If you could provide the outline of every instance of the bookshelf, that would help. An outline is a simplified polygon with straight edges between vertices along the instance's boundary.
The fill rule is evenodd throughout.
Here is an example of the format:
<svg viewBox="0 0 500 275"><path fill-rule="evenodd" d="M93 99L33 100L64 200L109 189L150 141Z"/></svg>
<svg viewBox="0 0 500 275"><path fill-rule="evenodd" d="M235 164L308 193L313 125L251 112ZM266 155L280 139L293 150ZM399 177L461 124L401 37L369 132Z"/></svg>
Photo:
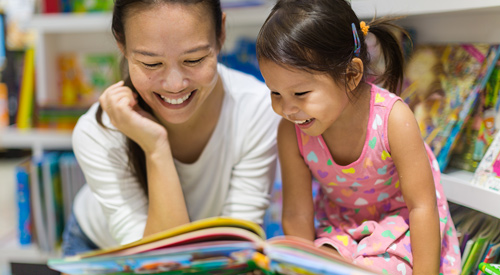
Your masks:
<svg viewBox="0 0 500 275"><path fill-rule="evenodd" d="M34 156L40 156L44 150L64 150L71 149L71 131L59 131L38 129L20 130L10 127L5 129L0 129L0 148L31 149Z"/></svg>
<svg viewBox="0 0 500 275"><path fill-rule="evenodd" d="M418 34L417 41L421 43L470 42L500 43L500 29L492 26L500 25L500 2L496 0L443 0L439 1L429 0L351 0L352 6L361 18L368 22L374 15L380 17L386 15L406 15L400 22L403 26L415 29ZM37 104L49 104L55 98L56 90L55 63L54 58L58 52L69 51L96 52L102 50L118 51L110 31L111 13L95 13L93 14L63 14L34 16L26 27L34 29L36 36ZM443 174L442 181L446 195L450 201L488 214L500 218L500 208L496 207L500 198L500 194L480 187L471 185L472 173L453 169ZM0 148L31 148L36 156L47 149L71 149L71 133L39 130L21 131L10 128L0 130ZM238 36L255 37L271 8L271 4L263 6L227 9L227 39L225 50L231 49ZM22 256L23 250L12 245L0 248L0 259L12 254ZM44 259L47 255L37 254L36 248L29 248L34 250L33 256L39 255L39 259Z"/></svg>

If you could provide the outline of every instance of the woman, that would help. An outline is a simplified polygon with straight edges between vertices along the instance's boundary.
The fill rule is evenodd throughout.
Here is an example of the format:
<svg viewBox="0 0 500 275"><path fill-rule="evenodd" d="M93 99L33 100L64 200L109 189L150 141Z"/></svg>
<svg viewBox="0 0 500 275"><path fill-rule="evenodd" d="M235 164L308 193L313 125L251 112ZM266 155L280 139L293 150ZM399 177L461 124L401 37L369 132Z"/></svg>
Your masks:
<svg viewBox="0 0 500 275"><path fill-rule="evenodd" d="M267 87L251 76L235 71L217 63L217 58L225 39L225 18L218 0L192 0L188 1L170 0L116 0L113 13L112 31L125 60L126 73L125 80L112 85L104 91L100 98L79 121L73 133L73 149L88 182L75 198L73 210L74 214L70 219L63 237L63 254L67 256L95 249L133 242L145 236L202 218L222 215L248 219L260 224L269 202L269 191L274 177L276 156L275 141L278 116L272 113Z"/></svg>

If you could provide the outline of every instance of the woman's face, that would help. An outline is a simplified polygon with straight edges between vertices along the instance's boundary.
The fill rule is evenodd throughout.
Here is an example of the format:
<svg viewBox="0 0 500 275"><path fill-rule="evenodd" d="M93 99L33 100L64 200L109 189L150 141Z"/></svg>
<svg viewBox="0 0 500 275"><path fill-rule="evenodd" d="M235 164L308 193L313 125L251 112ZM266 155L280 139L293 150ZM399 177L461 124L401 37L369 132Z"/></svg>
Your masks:
<svg viewBox="0 0 500 275"><path fill-rule="evenodd" d="M128 61L129 71L132 82L141 96L152 109L155 115L163 125L185 123L207 105L206 103L218 81L217 64L217 56L223 41L218 41L215 32L214 19L204 4L161 4L153 8L143 9L136 8L130 11L125 21L125 45L120 45L121 49Z"/></svg>

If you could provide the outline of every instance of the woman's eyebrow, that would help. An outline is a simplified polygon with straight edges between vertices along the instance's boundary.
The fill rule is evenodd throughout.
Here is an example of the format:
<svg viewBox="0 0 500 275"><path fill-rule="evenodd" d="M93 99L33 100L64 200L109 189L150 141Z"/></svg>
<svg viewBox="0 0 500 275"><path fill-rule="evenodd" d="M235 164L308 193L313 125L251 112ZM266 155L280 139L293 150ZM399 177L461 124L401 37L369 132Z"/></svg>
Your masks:
<svg viewBox="0 0 500 275"><path fill-rule="evenodd" d="M155 57L160 56L160 54L144 50L133 50L132 52L136 54L138 54L146 56ZM210 45L203 45L192 49L190 49L184 52L183 54L187 54L205 50L208 50L210 47Z"/></svg>

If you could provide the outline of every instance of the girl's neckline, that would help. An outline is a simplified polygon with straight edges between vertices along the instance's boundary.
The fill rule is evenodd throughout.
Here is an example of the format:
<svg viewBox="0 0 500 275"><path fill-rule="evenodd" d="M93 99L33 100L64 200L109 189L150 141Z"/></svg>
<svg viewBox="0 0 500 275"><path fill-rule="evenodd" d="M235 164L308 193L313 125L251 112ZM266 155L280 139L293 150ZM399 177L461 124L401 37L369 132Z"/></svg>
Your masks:
<svg viewBox="0 0 500 275"><path fill-rule="evenodd" d="M317 136L320 146L327 152L328 157L331 161L333 165L342 168L351 167L356 165L362 161L366 152L372 130L370 126L373 122L373 117L372 113L374 108L375 95L374 97L375 89L374 91L375 86L371 83L367 83L370 87L369 115L368 120L366 126L365 124L366 132L363 147L361 153L356 160L350 163L345 165L341 165L337 163L333 157L329 147L327 145L322 135Z"/></svg>

